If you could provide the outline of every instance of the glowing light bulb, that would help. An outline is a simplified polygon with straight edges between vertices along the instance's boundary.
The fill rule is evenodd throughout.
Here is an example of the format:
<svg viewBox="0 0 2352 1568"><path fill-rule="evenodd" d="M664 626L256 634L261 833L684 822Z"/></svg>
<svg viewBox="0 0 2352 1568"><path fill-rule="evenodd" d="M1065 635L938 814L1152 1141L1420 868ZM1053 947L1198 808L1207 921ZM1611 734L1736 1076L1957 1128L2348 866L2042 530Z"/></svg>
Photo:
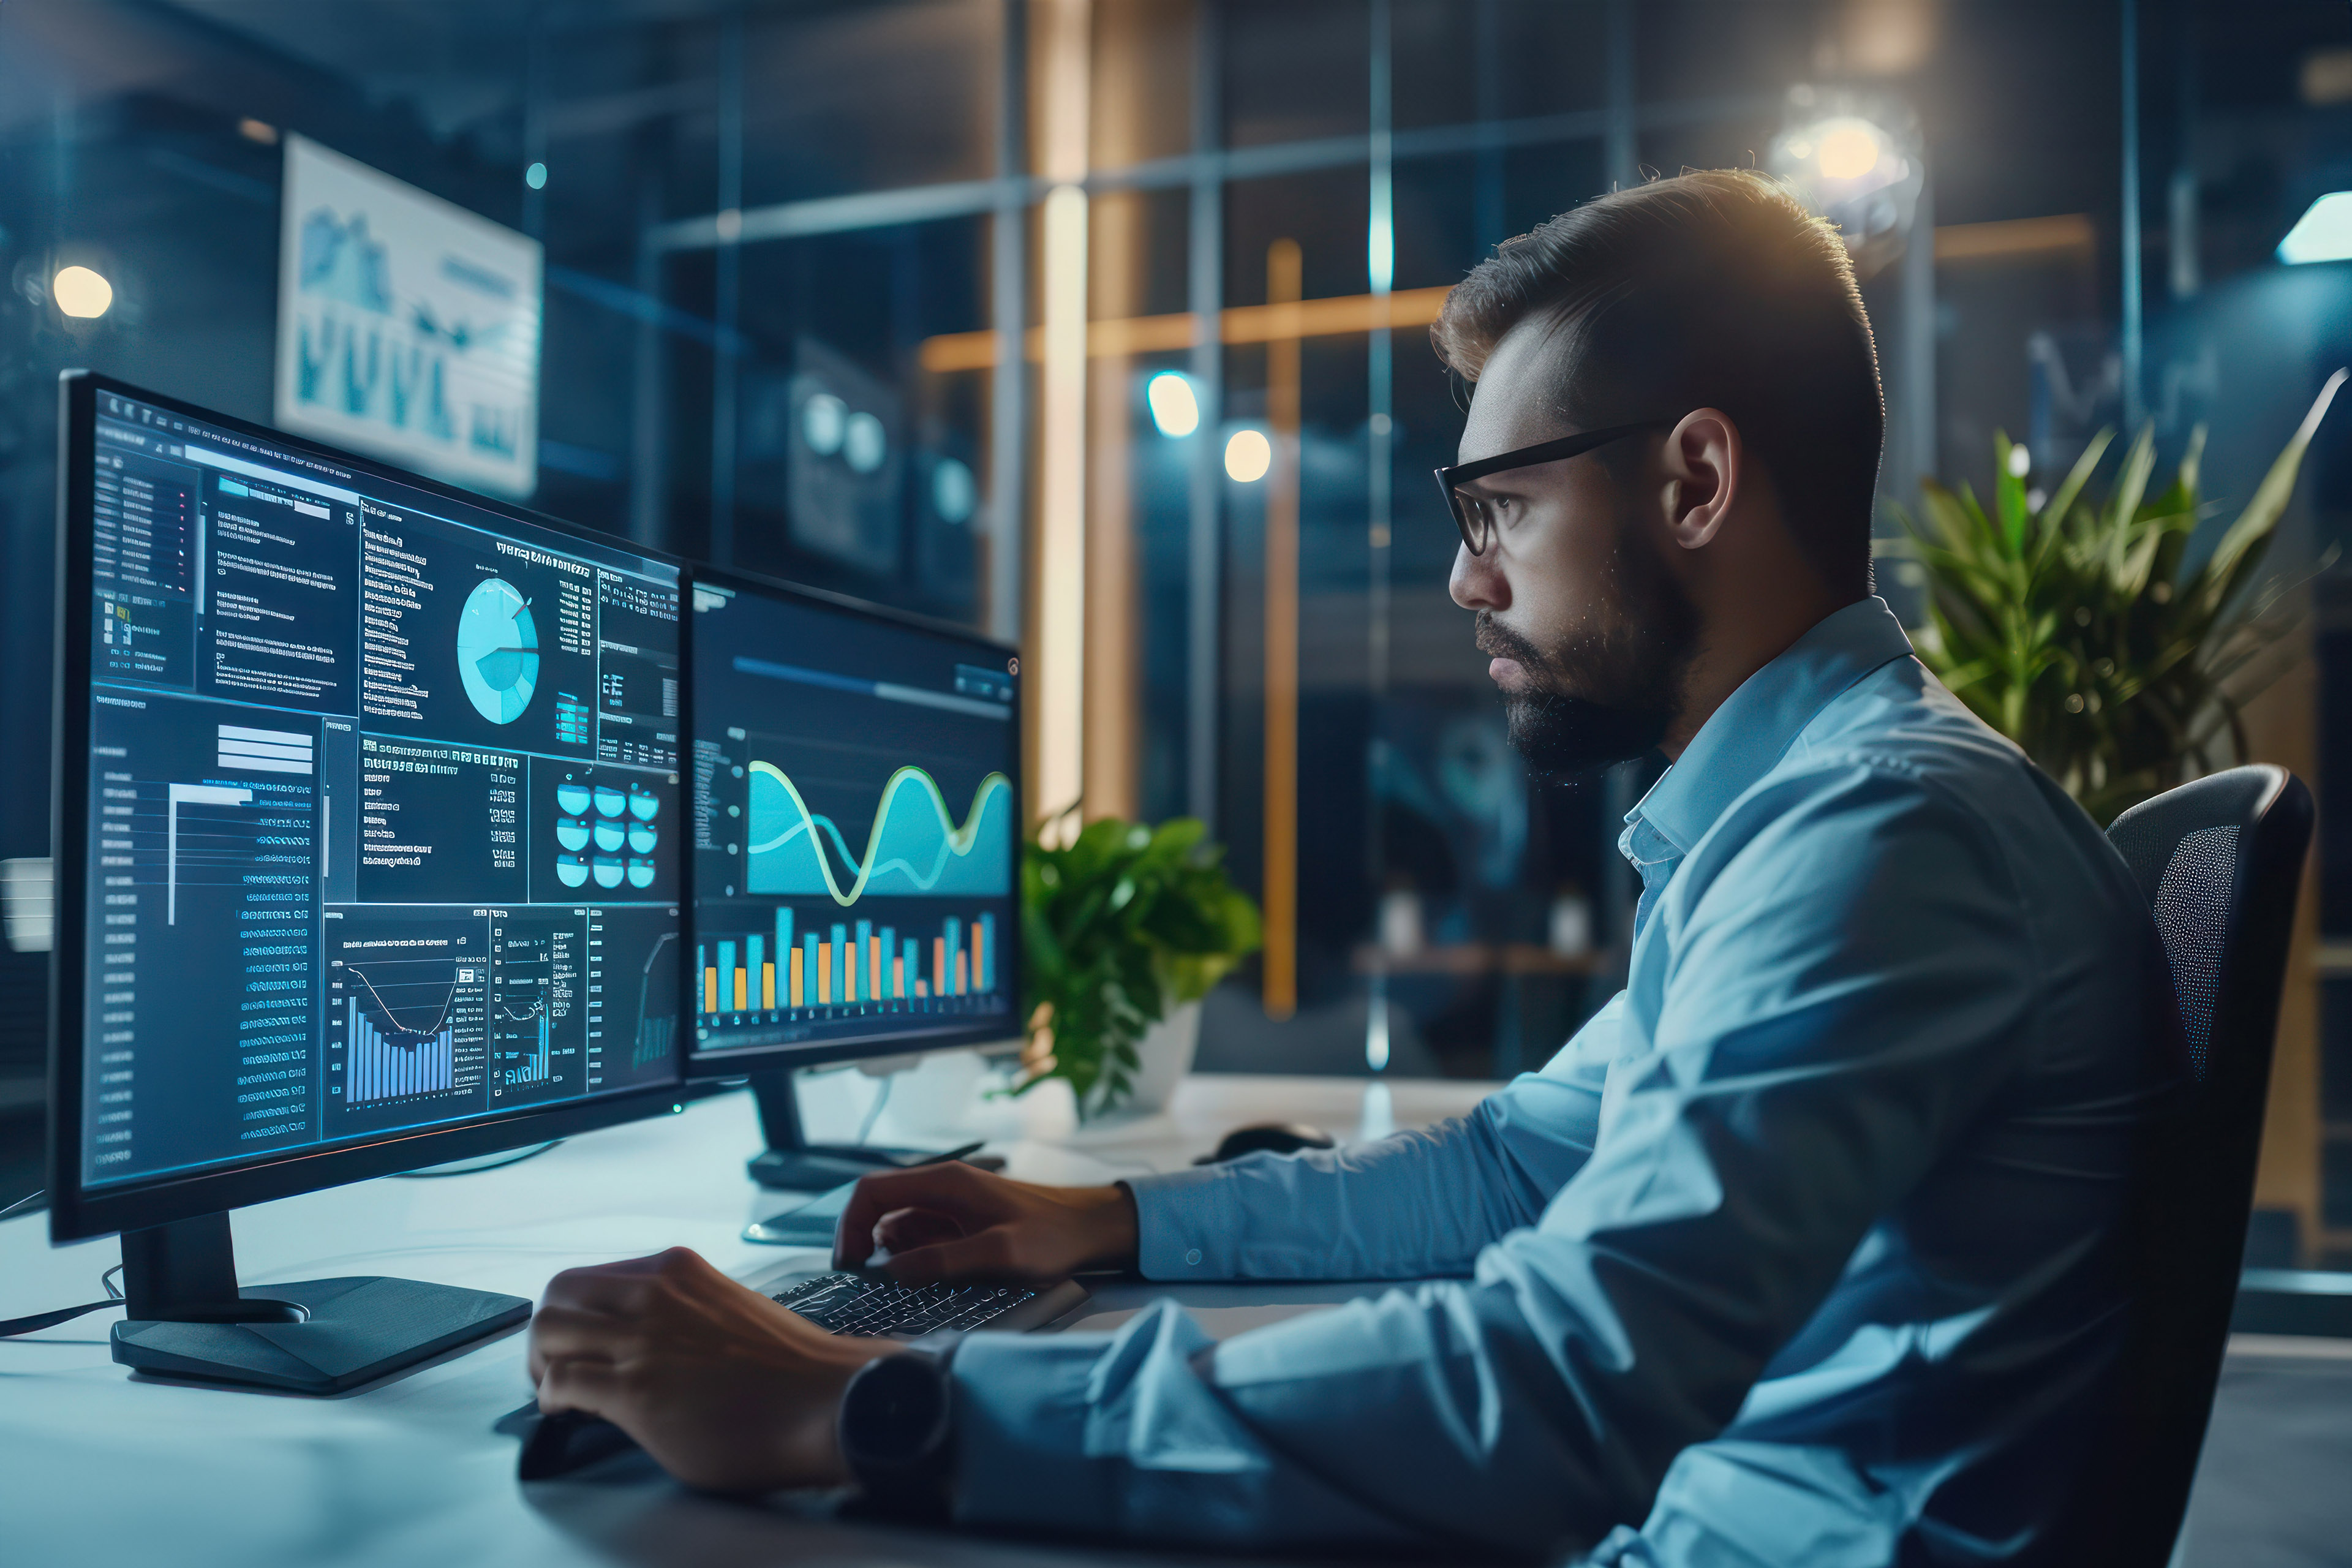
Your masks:
<svg viewBox="0 0 2352 1568"><path fill-rule="evenodd" d="M1273 453L1269 440L1264 433L1253 428L1244 428L1234 432L1229 438L1224 450L1224 466L1229 478L1240 483L1253 483L1264 479L1272 466Z"/></svg>
<svg viewBox="0 0 2352 1568"><path fill-rule="evenodd" d="M1854 119L1831 124L1821 136L1817 153L1817 163L1823 176L1830 179L1854 179L1869 173L1877 165L1881 153L1880 137L1868 124Z"/></svg>
<svg viewBox="0 0 2352 1568"><path fill-rule="evenodd" d="M68 316L81 319L95 319L103 315L110 308L113 299L113 289L105 278L90 268L79 266L69 266L59 270L51 280L51 295L59 310Z"/></svg>
<svg viewBox="0 0 2352 1568"><path fill-rule="evenodd" d="M1193 434L1200 423L1199 405L1189 378L1179 373L1163 372L1150 378L1146 386L1147 401L1155 427L1164 437L1180 438Z"/></svg>

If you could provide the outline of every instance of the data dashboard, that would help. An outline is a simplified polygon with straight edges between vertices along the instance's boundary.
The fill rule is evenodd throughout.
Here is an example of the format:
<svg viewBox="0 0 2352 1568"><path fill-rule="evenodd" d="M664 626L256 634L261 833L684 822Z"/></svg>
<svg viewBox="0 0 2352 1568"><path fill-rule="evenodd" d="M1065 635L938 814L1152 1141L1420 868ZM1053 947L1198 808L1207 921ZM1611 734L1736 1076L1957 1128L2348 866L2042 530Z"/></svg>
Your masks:
<svg viewBox="0 0 2352 1568"><path fill-rule="evenodd" d="M91 605L83 1179L98 1186L673 1081L677 1075L682 876L680 574L673 564L139 401L100 392L87 540Z"/></svg>

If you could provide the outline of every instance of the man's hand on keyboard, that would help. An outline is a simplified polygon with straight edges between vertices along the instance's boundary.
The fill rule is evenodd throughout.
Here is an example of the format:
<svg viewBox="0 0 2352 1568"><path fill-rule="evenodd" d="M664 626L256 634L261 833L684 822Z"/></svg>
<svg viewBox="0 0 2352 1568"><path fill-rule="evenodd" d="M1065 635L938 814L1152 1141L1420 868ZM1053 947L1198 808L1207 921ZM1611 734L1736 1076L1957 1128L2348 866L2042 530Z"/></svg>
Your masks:
<svg viewBox="0 0 2352 1568"><path fill-rule="evenodd" d="M622 1427L681 1482L713 1490L761 1490L782 1486L842 1484L849 1479L835 1436L841 1392L859 1366L899 1348L890 1341L837 1336L730 1279L691 1250L674 1248L653 1257L562 1272L552 1279L530 1328L530 1366L541 1411L579 1410L600 1415Z"/></svg>
<svg viewBox="0 0 2352 1568"><path fill-rule="evenodd" d="M1135 1201L1125 1186L1059 1187L1012 1181L956 1162L867 1175L859 1181L837 1228L835 1268L862 1268L877 1247L889 1254L885 1268L890 1277L908 1285L972 1279L1036 1281L1058 1279L1083 1268L1119 1267L1132 1263L1138 1247Z"/></svg>

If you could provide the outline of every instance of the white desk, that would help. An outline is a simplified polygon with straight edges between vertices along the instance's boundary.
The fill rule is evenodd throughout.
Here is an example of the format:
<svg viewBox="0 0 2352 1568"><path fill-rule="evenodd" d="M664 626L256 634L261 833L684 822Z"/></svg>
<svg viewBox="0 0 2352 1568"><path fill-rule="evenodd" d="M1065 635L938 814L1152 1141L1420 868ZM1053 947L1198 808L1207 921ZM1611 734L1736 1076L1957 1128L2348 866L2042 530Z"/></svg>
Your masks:
<svg viewBox="0 0 2352 1568"><path fill-rule="evenodd" d="M340 1398L323 1400L138 1379L110 1360L106 1334L114 1314L101 1313L0 1345L0 1557L10 1564L218 1568L376 1564L400 1568L593 1563L722 1565L784 1561L967 1564L1134 1561L1144 1554L1043 1549L1032 1543L834 1522L810 1500L783 1497L759 1507L696 1497L651 1471L521 1489L513 1477L518 1445L491 1424L529 1397L520 1331ZM442 1180L379 1180L237 1212L232 1222L244 1283L377 1272L536 1297L554 1271L686 1244L740 1277L793 1255L741 1243L740 1226L796 1200L753 1188L741 1163L761 1145L748 1095L698 1102L682 1114L590 1134L509 1169ZM1368 1107L1362 1080L1202 1076L1185 1083L1171 1114L1056 1144L1025 1139L997 1146L1016 1177L1077 1184L1187 1163L1234 1124L1302 1119L1345 1137L1461 1114L1494 1085L1401 1080ZM43 1215L0 1222L0 1318L94 1299L119 1250L112 1239L51 1249ZM1211 1332L1229 1332L1353 1293L1345 1287L1186 1287ZM1108 1327L1151 1293L1129 1288L1103 1293L1080 1324Z"/></svg>

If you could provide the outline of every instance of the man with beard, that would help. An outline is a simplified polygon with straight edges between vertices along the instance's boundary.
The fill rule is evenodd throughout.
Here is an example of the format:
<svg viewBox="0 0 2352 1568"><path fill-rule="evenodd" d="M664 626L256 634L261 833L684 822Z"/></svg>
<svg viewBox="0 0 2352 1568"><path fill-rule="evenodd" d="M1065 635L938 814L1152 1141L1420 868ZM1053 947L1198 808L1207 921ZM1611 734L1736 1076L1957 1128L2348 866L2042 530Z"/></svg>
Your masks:
<svg viewBox="0 0 2352 1568"><path fill-rule="evenodd" d="M1884 413L1867 322L1840 240L1769 181L1740 173L1691 174L1602 197L1503 247L1452 293L1434 335L1443 358L1476 386L1456 465L1438 476L1462 541L1451 580L1509 705L1513 737L1541 773L1572 777L1662 747L1674 765L1628 817L1620 846L1642 876L1626 986L1551 1060L1458 1121L1343 1151L1242 1161L1097 1188L1035 1187L951 1165L867 1177L843 1218L837 1263L863 1264L879 1243L900 1280L1045 1277L1120 1265L1155 1279L1440 1279L1216 1342L1169 1302L1108 1335L977 1335L933 1352L831 1338L683 1252L558 1277L532 1333L541 1404L609 1415L684 1479L723 1488L856 1480L967 1521L1262 1549L1567 1551L1603 1563L2040 1563L2063 1554L2056 1521L2098 1423L2127 1305L2117 1240L2134 1128L2165 1084L2158 949L2139 894L2093 823L1935 682L1870 584L1869 526Z"/></svg>

